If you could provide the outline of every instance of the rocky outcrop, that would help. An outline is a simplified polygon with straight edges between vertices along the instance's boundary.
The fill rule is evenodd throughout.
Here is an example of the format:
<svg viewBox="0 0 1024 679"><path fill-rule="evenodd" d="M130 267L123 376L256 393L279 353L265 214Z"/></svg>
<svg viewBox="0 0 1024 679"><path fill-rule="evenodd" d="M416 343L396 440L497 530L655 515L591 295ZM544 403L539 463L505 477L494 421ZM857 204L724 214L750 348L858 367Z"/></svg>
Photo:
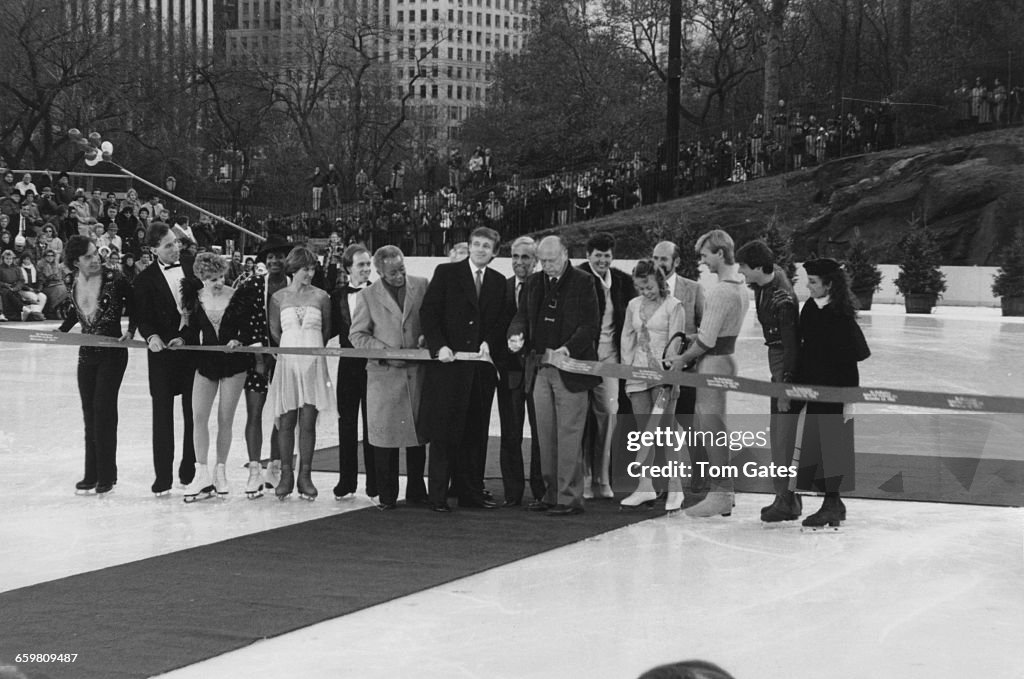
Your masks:
<svg viewBox="0 0 1024 679"><path fill-rule="evenodd" d="M1016 233L1024 230L1024 143L1019 132L1005 132L960 139L941 148L921 147L834 161L802 175L791 175L790 184L808 183L807 189L822 208L818 214L793 230L798 259L813 253L821 255L840 255L852 240L860 238L879 245L894 245L911 220L921 219L938 235L946 265L998 265L1002 252ZM892 247L882 250L894 254Z"/></svg>

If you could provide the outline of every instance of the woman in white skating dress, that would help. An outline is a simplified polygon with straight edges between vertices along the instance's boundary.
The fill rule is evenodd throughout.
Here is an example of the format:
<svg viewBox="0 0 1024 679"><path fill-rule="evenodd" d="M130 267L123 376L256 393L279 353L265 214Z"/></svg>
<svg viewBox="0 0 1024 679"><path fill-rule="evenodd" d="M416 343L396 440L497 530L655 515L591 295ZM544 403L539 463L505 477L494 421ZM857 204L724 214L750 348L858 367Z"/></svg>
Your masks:
<svg viewBox="0 0 1024 679"><path fill-rule="evenodd" d="M281 452L281 481L274 492L280 500L286 498L294 489L293 455L296 425L299 430L299 468L297 484L300 497L310 500L317 498L317 490L311 481L311 466L315 443L315 430L318 413L337 417L335 389L324 356L280 354L268 392L267 404L278 428L278 440ZM317 262L315 255L305 247L295 247L285 260L285 270L292 278L290 285L271 296L269 317L271 337L282 347L299 347L320 348L326 346L331 326L330 298L327 293L311 285Z"/></svg>

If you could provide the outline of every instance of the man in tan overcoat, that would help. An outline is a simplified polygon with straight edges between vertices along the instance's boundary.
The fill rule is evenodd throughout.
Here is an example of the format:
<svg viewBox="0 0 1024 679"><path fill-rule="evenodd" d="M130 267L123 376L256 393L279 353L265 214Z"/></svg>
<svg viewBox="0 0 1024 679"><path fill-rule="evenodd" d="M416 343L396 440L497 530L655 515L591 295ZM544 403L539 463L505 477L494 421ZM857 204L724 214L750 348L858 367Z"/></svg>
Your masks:
<svg viewBox="0 0 1024 679"><path fill-rule="evenodd" d="M424 481L425 447L417 433L416 422L422 386L422 363L397 360L369 359L367 363L367 407L369 415L368 441L373 445L380 510L396 509L398 492L398 449L407 448L407 472L406 503L427 503L427 494ZM379 248L372 259L380 279L360 292L360 301L353 316L349 337L353 347L369 349L416 349L423 345L420 318L420 309L428 283L427 279L406 275L403 252L398 248L390 245Z"/></svg>

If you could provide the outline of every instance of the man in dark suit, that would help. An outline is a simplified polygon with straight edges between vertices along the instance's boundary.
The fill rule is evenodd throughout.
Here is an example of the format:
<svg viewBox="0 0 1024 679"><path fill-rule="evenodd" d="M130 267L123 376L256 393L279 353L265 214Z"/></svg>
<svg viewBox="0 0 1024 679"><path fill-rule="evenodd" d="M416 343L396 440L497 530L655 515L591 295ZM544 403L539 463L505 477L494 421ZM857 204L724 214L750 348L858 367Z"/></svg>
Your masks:
<svg viewBox="0 0 1024 679"><path fill-rule="evenodd" d="M586 247L588 261L581 264L579 269L591 275L598 302L600 326L597 348L598 361L618 363L620 359L620 345L627 305L637 294L631 275L613 267L615 240L611 235L599 233L590 238ZM603 377L601 382L590 394L590 413L584 435L584 497L612 498L614 494L611 487L610 465L611 457L611 418L620 412L619 406L621 381L612 377Z"/></svg>
<svg viewBox="0 0 1024 679"><path fill-rule="evenodd" d="M499 371L497 398L501 428L500 461L505 500L503 506L520 506L525 489L525 478L522 448L524 424L524 418L528 416L532 434L529 479L531 492L535 501L543 500L545 488L541 470L539 440L537 434L536 414L532 399L525 390L524 379L524 356L520 354L510 354L504 342L500 347L492 347L493 355ZM536 242L528 236L522 236L514 241L511 249L512 265L514 274L506 280L506 304L512 314L521 306L525 297L526 280L534 271L536 264Z"/></svg>
<svg viewBox="0 0 1024 679"><path fill-rule="evenodd" d="M153 423L152 437L154 468L156 477L151 489L157 497L168 495L173 482L174 440L174 397L181 394L184 429L182 458L178 471L179 480L184 486L191 482L195 473L195 455L192 435L193 417L191 404L194 370L186 353L166 349L186 344L181 334L181 283L184 278L193 276L191 270L184 270L179 260L180 246L177 236L165 222L153 222L147 230L146 241L156 258L155 262L137 275L134 285L138 329L149 345L148 367Z"/></svg>
<svg viewBox="0 0 1024 679"><path fill-rule="evenodd" d="M600 322L597 298L589 275L570 265L566 246L558 236L550 236L543 239L538 247L538 258L543 270L530 276L527 282L525 298L507 332L509 350L514 353L527 350L525 380L535 404L546 493L542 501L531 503L530 509L559 516L583 513L583 467L581 441L589 400L588 391L600 383L601 377L563 372L543 361L544 353L550 349L563 356L592 361L597 359L596 345Z"/></svg>
<svg viewBox="0 0 1024 679"><path fill-rule="evenodd" d="M483 361L455 361L456 352L478 352L490 356L492 347L503 342L510 314L506 305L505 279L488 266L494 257L500 238L491 228L479 227L470 234L468 259L438 266L425 294L420 315L427 347L439 361L426 364L425 391L431 397L421 400L419 424L424 437L431 443L429 470L429 493L434 509L441 512L450 511L445 500L450 476L460 507L494 508L496 503L484 495L483 480L490 414L497 378L494 366Z"/></svg>
<svg viewBox="0 0 1024 679"><path fill-rule="evenodd" d="M372 498L377 496L373 446L368 441L366 394L367 386L366 359L341 357L339 361L336 383L337 391L339 442L339 480L334 489L335 499L340 500L356 492L357 487L358 465L358 421L361 412L364 433L363 450L367 495ZM360 244L347 246L341 256L342 268L348 279L346 284L339 286L331 293L333 329L331 334L338 336L340 348L353 348L349 334L355 310L361 302L359 293L368 286L372 267L372 257L366 247Z"/></svg>

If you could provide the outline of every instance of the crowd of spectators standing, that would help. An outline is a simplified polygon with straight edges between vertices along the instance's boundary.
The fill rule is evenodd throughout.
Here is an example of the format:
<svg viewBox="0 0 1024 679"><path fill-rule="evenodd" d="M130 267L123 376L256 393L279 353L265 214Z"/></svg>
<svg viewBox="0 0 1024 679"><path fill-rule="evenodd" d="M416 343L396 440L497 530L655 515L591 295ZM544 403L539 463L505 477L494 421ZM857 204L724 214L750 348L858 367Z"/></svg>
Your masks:
<svg viewBox="0 0 1024 679"><path fill-rule="evenodd" d="M821 119L781 100L769 121L758 113L750 123L712 135L692 138L680 143L678 167L669 173L665 146L648 151L624 151L617 142L612 144L603 163L580 170L562 169L534 179L524 179L508 169L488 149L477 147L466 161L458 148L449 149L442 187L434 189L437 172L424 178L425 187L409 189L404 164L396 163L379 183L361 169L356 175L353 201L338 201L337 184L340 180L332 163L326 173L317 167L312 177L313 210L290 218L271 218L254 226L298 240L305 235L320 239L338 231L344 243L362 242L371 248L394 244L413 256L441 256L478 226L494 228L507 239L544 229L584 221L668 199L820 164L834 158L896 147L899 137L897 108L888 98L878 102L866 102L856 111Z"/></svg>

